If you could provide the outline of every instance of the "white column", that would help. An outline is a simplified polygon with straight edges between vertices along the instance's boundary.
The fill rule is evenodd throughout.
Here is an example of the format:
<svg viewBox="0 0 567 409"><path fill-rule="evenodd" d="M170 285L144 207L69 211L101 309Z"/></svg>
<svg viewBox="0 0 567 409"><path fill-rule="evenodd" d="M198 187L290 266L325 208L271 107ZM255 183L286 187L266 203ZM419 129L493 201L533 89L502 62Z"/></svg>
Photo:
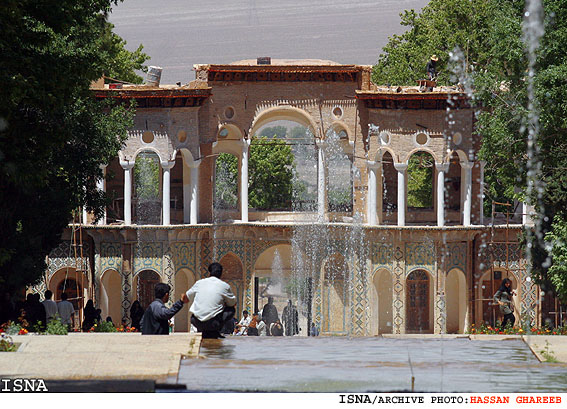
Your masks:
<svg viewBox="0 0 567 409"><path fill-rule="evenodd" d="M484 182L484 170L486 163L486 161L481 161L479 162L480 170L480 224L484 226L484 199L485 195L484 190L485 187Z"/></svg>
<svg viewBox="0 0 567 409"><path fill-rule="evenodd" d="M397 218L397 226L405 226L406 195L405 183L405 179L406 171L408 167L408 163L394 163L394 167L398 173L398 184L397 191L398 189L397 205L398 209Z"/></svg>
<svg viewBox="0 0 567 409"><path fill-rule="evenodd" d="M240 183L241 187L240 191L241 217L241 222L248 222L248 162L250 141L249 139L245 139L241 141L242 152L241 150L241 178Z"/></svg>
<svg viewBox="0 0 567 409"><path fill-rule="evenodd" d="M198 161L194 161L191 166L191 170L190 205L190 224L194 225L198 223L198 193L199 171L199 166L201 162L200 160Z"/></svg>
<svg viewBox="0 0 567 409"><path fill-rule="evenodd" d="M171 168L175 165L175 161L171 161L167 162L161 162L161 166L163 169L163 179L162 212L162 225L170 225L170 174Z"/></svg>
<svg viewBox="0 0 567 409"><path fill-rule="evenodd" d="M322 140L317 140L316 144L318 148L318 166L317 170L318 174L318 222L325 222L325 215L327 207L327 184L325 168L326 164L325 154L325 150L328 144Z"/></svg>
<svg viewBox="0 0 567 409"><path fill-rule="evenodd" d="M102 192L106 192L106 165L100 165L100 169L102 170L102 177L101 179L97 181L97 189ZM106 207L105 206L102 217L97 223L99 225L106 225L106 221L107 213Z"/></svg>
<svg viewBox="0 0 567 409"><path fill-rule="evenodd" d="M445 205L444 200L445 194L444 187L445 175L449 169L449 163L434 163L437 171L437 225L442 228L445 224Z"/></svg>
<svg viewBox="0 0 567 409"><path fill-rule="evenodd" d="M465 176L464 187L464 195L463 218L463 226L471 226L471 216L472 194L472 172L473 162L462 162L461 165L464 171Z"/></svg>
<svg viewBox="0 0 567 409"><path fill-rule="evenodd" d="M82 224L86 225L88 222L88 213L85 206L83 206L82 213Z"/></svg>
<svg viewBox="0 0 567 409"><path fill-rule="evenodd" d="M377 190L378 186L377 181L377 173L376 173L379 168L380 164L374 161L367 161L368 175L368 199L367 219L369 225L378 225L377 214Z"/></svg>
<svg viewBox="0 0 567 409"><path fill-rule="evenodd" d="M132 170L135 163L127 160L124 161L120 160L120 164L124 170L124 225L131 225L131 206L132 184Z"/></svg>

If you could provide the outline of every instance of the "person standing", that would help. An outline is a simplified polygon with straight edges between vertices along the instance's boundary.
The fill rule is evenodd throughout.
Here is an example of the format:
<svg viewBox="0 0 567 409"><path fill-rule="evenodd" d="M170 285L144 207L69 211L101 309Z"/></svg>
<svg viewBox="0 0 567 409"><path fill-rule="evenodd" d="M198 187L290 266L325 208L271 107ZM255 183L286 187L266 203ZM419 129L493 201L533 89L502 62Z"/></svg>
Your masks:
<svg viewBox="0 0 567 409"><path fill-rule="evenodd" d="M72 303L68 301L67 302L68 296L64 291L61 295L61 301L57 305L58 312L60 320L62 324L67 326L68 330L71 330L72 326L74 326L74 313L75 311Z"/></svg>
<svg viewBox="0 0 567 409"><path fill-rule="evenodd" d="M225 338L220 332L223 328L225 324L234 318L235 312L236 298L230 289L230 285L223 281L221 279L223 269L221 264L215 262L209 265L208 270L211 275L207 278L199 280L187 291L186 295L189 300L193 300L190 310L192 314L191 323L198 331L202 333L202 338Z"/></svg>
<svg viewBox="0 0 567 409"><path fill-rule="evenodd" d="M135 300L132 305L130 309L131 326L137 330L135 331L140 331L140 322L143 316L144 312L144 310L139 301L140 300Z"/></svg>
<svg viewBox="0 0 567 409"><path fill-rule="evenodd" d="M285 336L291 336L295 335L299 333L298 322L298 312L295 306L293 306L292 301L288 299L288 303L284 309L282 315L284 321L285 331Z"/></svg>
<svg viewBox="0 0 567 409"><path fill-rule="evenodd" d="M426 67L427 74L430 81L435 81L437 77L436 66L438 59L437 55L432 55L429 60Z"/></svg>
<svg viewBox="0 0 567 409"><path fill-rule="evenodd" d="M174 303L171 308L167 308L165 305L169 300L171 287L167 284L163 283L157 283L154 289L155 300L151 303L144 313L140 323L141 329L143 335L165 335L169 334L169 319L171 318L182 309L183 305L189 301L184 293L181 299Z"/></svg>
<svg viewBox="0 0 567 409"><path fill-rule="evenodd" d="M513 303L512 298L514 294L512 290L512 281L508 278L504 278L499 288L495 294L494 299L498 304L501 312L504 316L504 317L500 327L505 328L509 322L512 328L515 322L514 311L514 307Z"/></svg>
<svg viewBox="0 0 567 409"><path fill-rule="evenodd" d="M267 327L268 331L267 335L271 335L270 329L272 324L276 322L279 318L277 309L273 302L273 297L268 297L268 302L264 306L262 312L262 316Z"/></svg>
<svg viewBox="0 0 567 409"><path fill-rule="evenodd" d="M42 303L44 307L46 314L46 324L53 319L54 319L58 312L57 303L55 303L52 299L53 294L52 291L48 290L43 294L45 299Z"/></svg>

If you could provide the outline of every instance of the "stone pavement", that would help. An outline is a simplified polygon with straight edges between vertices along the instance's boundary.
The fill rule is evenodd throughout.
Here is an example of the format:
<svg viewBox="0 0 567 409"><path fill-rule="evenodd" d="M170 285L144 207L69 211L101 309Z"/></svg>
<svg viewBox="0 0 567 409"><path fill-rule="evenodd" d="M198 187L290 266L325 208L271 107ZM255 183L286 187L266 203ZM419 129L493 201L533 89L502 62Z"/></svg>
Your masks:
<svg viewBox="0 0 567 409"><path fill-rule="evenodd" d="M0 377L12 377L77 380L96 379L148 379L164 381L169 377L176 377L182 356L197 357L202 335L191 333L175 333L168 336L143 336L139 333L71 333L66 336L29 334L24 336L13 336L14 343L21 343L17 352L0 353Z"/></svg>

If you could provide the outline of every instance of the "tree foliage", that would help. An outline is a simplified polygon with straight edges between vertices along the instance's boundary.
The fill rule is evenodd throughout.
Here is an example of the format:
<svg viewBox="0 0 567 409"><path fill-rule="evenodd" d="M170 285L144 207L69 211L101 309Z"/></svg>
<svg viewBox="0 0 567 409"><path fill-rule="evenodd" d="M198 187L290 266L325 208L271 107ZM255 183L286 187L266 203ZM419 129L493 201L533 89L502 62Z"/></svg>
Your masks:
<svg viewBox="0 0 567 409"><path fill-rule="evenodd" d="M249 172L249 203L251 207L258 209L290 209L292 199L294 159L290 146L284 141L276 139L270 139L263 136L254 139L250 147Z"/></svg>
<svg viewBox="0 0 567 409"><path fill-rule="evenodd" d="M96 189L96 183L103 175L98 165L107 163L116 156L126 136L126 129L132 122L132 112L128 108L94 100L89 90L90 83L105 74L110 58L127 58L127 54L118 57L119 45L101 53L110 26L105 17L116 0L4 0L0 12L0 94L3 102L0 107L0 237L0 286L13 289L33 283L41 277L45 269L45 255L58 244L62 230L71 219L72 210L82 205L100 215L105 203L105 196Z"/></svg>
<svg viewBox="0 0 567 409"><path fill-rule="evenodd" d="M424 76L425 64L431 53L441 57L437 68L442 72L438 80L443 84L464 83L467 78L473 86L475 102L479 108L477 130L483 138L480 159L486 160L485 177L488 198L499 201L526 200L527 174L538 170L528 164L527 152L528 110L527 76L528 60L522 32L525 2L516 0L432 0L419 14L412 10L402 14L402 22L409 30L403 34L392 37L374 68L373 79L376 83L397 84L415 84L415 80ZM559 238L564 236L560 229L566 220L567 196L567 141L564 137L567 127L567 3L563 0L543 0L545 34L538 49L534 76L535 98L533 102L539 116L538 148L540 152L536 162L541 171L534 176L542 181L541 188L533 190L532 202L541 216L537 231L549 232L548 239L554 241L552 256L553 266L548 272L546 245L542 240L532 240L533 270L539 281L552 281L560 293L567 282L567 274L559 266L562 262Z"/></svg>

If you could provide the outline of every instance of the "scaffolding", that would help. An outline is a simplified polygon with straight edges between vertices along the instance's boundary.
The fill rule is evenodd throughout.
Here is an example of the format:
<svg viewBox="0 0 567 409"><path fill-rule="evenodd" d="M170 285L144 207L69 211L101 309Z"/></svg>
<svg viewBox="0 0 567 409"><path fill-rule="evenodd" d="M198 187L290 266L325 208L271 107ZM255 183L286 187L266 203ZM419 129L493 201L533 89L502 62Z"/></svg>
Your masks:
<svg viewBox="0 0 567 409"><path fill-rule="evenodd" d="M75 301L78 309L75 313L74 318L74 330L80 330L84 318L83 313L85 305L85 298L93 299L93 288L92 281L87 274L89 270L84 255L83 245L82 212L80 207L73 213L71 228L71 237L69 249L69 258L74 260L74 266L67 264L65 273L65 277L63 281L63 292L67 291L67 286L71 278L74 282L75 286L75 296L67 299L71 302ZM75 271L70 272L71 268Z"/></svg>

